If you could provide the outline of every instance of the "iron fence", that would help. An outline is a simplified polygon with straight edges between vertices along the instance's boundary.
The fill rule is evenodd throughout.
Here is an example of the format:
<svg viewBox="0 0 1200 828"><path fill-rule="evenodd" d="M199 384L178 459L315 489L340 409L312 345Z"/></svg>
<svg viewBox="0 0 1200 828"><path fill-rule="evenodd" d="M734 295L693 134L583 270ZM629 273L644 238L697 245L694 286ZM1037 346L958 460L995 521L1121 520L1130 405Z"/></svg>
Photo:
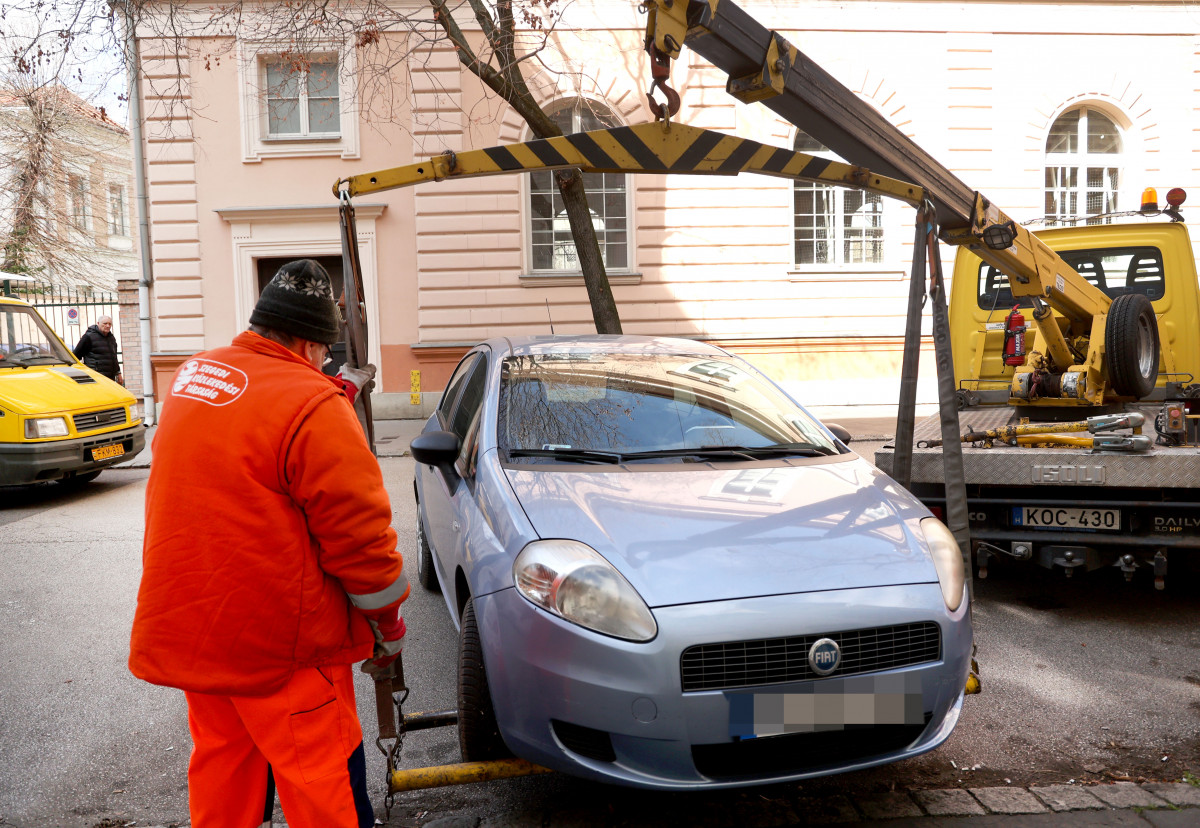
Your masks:
<svg viewBox="0 0 1200 828"><path fill-rule="evenodd" d="M101 316L109 316L113 321L112 332L118 343L118 357L123 362L120 334L118 294L114 291L83 287L42 284L36 282L4 280L3 285L3 294L25 301L33 305L67 346L73 349L89 326L96 323Z"/></svg>

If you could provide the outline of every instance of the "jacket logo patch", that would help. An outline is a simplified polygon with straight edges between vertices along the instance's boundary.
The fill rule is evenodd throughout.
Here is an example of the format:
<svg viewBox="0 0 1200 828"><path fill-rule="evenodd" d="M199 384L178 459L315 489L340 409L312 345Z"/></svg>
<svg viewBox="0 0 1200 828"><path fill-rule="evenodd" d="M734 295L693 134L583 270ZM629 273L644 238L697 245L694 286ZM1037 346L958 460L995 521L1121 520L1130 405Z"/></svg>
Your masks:
<svg viewBox="0 0 1200 828"><path fill-rule="evenodd" d="M173 383L172 392L174 396L190 398L216 406L226 405L237 399L244 391L249 381L245 372L223 363L196 357L184 363L177 372Z"/></svg>

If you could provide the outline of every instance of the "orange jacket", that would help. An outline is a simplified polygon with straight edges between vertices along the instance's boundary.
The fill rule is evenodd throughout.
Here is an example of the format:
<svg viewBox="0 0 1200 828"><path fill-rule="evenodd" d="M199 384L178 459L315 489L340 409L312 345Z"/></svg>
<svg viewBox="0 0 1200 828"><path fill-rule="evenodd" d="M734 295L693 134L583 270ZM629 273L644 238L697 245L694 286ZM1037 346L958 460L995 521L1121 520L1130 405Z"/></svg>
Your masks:
<svg viewBox="0 0 1200 828"><path fill-rule="evenodd" d="M227 346L199 354L180 366L167 393L154 441L151 471L147 487L143 571L131 641L130 670L143 680L196 692L251 696L268 694L282 688L296 668L358 661L371 656L375 637L360 610L386 616L409 595L380 468L369 448L355 414L336 383L284 347L248 331Z"/></svg>

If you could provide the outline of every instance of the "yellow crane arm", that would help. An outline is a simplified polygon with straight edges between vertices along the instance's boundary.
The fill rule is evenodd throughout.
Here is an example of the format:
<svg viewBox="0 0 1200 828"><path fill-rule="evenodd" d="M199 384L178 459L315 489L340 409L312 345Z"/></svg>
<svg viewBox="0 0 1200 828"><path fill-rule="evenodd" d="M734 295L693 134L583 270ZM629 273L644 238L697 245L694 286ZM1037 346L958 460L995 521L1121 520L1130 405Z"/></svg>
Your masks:
<svg viewBox="0 0 1200 828"><path fill-rule="evenodd" d="M729 175L756 173L775 177L853 187L919 205L926 196L921 188L900 180L874 174L867 169L718 132L666 121L585 132L545 139L435 156L426 161L339 179L334 186L335 195L344 192L354 196L414 185L424 182L576 167L585 172Z"/></svg>

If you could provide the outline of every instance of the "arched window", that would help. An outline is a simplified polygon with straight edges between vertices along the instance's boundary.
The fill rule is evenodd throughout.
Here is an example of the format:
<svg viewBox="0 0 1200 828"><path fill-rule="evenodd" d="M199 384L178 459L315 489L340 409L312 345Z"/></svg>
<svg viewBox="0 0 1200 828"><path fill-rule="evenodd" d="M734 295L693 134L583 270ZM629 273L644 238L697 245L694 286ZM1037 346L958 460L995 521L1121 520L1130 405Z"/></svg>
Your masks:
<svg viewBox="0 0 1200 828"><path fill-rule="evenodd" d="M796 265L815 265L878 264L884 262L884 201L879 195L832 185L795 182L794 187L794 252ZM793 149L806 154L844 161L802 130L798 130Z"/></svg>
<svg viewBox="0 0 1200 828"><path fill-rule="evenodd" d="M1117 211L1120 180L1120 156L1123 146L1120 130L1111 118L1094 107L1080 106L1062 113L1051 126L1046 144L1045 189L1045 215L1047 224L1085 216L1094 216ZM1104 219L1092 218L1086 221L1090 224L1100 223Z"/></svg>
<svg viewBox="0 0 1200 828"><path fill-rule="evenodd" d="M576 272L580 270L574 242L561 196L551 171L530 172L530 201L529 205L531 265L534 272ZM583 177L590 210L606 270L625 270L629 269L628 191L626 175L611 173L585 173ZM620 122L610 111L593 101L576 98L562 102L550 114L565 134L619 126Z"/></svg>

